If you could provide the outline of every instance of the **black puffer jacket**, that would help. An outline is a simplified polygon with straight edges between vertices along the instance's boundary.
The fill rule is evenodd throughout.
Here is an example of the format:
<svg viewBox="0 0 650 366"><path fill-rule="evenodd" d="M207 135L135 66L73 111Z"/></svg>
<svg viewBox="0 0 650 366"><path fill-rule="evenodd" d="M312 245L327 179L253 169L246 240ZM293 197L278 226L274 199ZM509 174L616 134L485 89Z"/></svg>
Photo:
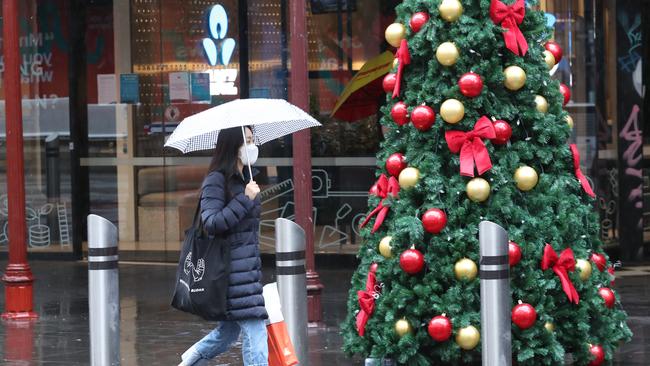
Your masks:
<svg viewBox="0 0 650 366"><path fill-rule="evenodd" d="M202 185L201 208L201 217L203 221L205 230L211 235L224 234L231 246L231 272L229 278L227 320L266 319L267 315L262 294L261 273L261 261L260 257L258 235L260 212L260 202L258 197L253 201L244 194L245 186L244 178L239 174L235 174L228 178L228 185L223 173L216 171L208 174ZM225 187L229 188L229 193L225 195Z"/></svg>

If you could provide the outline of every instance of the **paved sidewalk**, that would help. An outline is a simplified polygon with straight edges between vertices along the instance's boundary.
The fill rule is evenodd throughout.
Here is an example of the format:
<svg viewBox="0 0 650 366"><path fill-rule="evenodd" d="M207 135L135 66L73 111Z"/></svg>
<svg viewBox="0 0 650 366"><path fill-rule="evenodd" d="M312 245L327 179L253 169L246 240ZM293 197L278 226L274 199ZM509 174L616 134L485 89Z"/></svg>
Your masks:
<svg viewBox="0 0 650 366"><path fill-rule="evenodd" d="M37 281L35 287L36 311L42 316L36 323L0 323L0 359L3 365L89 365L89 353L87 294L87 267L85 263L37 261L31 263ZM211 329L211 324L173 309L169 307L170 287L174 280L176 266L163 264L120 264L121 306L121 343L122 365L177 365L182 352ZM342 355L338 324L344 316L351 269L319 270L325 288L323 303L325 321L323 326L309 329L310 366L349 365L363 365L362 360L351 360ZM625 345L616 357L616 365L650 365L650 268L637 268L633 271L622 271L616 286L630 316L630 325L635 334L632 343ZM213 365L241 365L239 346L214 360ZM273 268L265 268L265 282L272 281ZM0 305L4 306L4 292L0 296ZM7 263L0 263L4 269Z"/></svg>

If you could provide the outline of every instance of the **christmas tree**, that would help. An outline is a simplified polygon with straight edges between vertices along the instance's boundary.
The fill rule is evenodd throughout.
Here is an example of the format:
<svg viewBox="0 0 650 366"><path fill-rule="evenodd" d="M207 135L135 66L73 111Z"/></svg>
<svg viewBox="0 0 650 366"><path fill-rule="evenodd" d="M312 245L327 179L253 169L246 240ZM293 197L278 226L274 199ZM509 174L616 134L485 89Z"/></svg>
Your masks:
<svg viewBox="0 0 650 366"><path fill-rule="evenodd" d="M580 169L578 149L569 143L573 122L563 107L569 100L569 89L551 77L548 70L563 58L559 44L549 40L552 34L534 1L514 0L404 0L396 9L397 21L386 29L386 40L397 49L394 72L386 76L383 86L388 93L381 124L388 129L377 157L383 163L377 171L378 181L370 190L369 212L362 226L363 243L359 253L360 265L354 274L348 304L348 315L342 326L345 352L366 357L389 358L406 365L470 364L481 360L480 323L480 282L477 269L479 257L478 224L485 219L496 223L508 230L512 304L512 346L514 363L521 365L563 365L569 353L577 365L598 365L610 362L618 345L632 337L616 294L612 289L613 270L599 240L599 225L592 188Z"/></svg>

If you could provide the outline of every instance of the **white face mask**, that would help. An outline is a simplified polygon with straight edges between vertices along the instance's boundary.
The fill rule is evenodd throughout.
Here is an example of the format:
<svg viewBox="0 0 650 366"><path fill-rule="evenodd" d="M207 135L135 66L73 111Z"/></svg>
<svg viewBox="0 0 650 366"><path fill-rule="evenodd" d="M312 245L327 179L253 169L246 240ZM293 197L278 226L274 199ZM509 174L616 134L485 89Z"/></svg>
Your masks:
<svg viewBox="0 0 650 366"><path fill-rule="evenodd" d="M246 144L241 146L239 150L239 157L244 165L249 165L247 164L254 165L257 160L259 152L258 147L254 144ZM248 161L247 159L248 156Z"/></svg>

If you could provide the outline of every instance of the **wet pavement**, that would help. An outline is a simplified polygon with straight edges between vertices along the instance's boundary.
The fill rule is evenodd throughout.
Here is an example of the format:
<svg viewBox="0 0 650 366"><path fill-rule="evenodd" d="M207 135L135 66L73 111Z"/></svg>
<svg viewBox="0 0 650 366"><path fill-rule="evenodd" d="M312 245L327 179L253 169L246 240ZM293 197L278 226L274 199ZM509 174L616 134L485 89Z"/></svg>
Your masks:
<svg viewBox="0 0 650 366"><path fill-rule="evenodd" d="M89 355L87 284L87 264L79 262L34 261L30 264L37 279L35 286L36 310L41 318L35 322L0 322L0 359L3 365L89 365ZM212 324L172 309L168 304L176 266L164 264L120 264L121 317L121 347L122 365L178 365L180 354L195 341L211 330ZM318 271L325 288L323 297L324 323L321 327L309 328L310 366L341 365L361 365L363 360L350 360L340 350L342 341L338 329L339 322L343 319L351 269L322 269ZM615 283L630 318L629 324L635 334L632 342L623 346L617 355L615 365L650 365L650 267L641 267L621 272ZM213 365L241 365L239 345L215 359ZM265 268L265 282L272 282L273 268ZM0 296L0 304L4 309L4 292Z"/></svg>

